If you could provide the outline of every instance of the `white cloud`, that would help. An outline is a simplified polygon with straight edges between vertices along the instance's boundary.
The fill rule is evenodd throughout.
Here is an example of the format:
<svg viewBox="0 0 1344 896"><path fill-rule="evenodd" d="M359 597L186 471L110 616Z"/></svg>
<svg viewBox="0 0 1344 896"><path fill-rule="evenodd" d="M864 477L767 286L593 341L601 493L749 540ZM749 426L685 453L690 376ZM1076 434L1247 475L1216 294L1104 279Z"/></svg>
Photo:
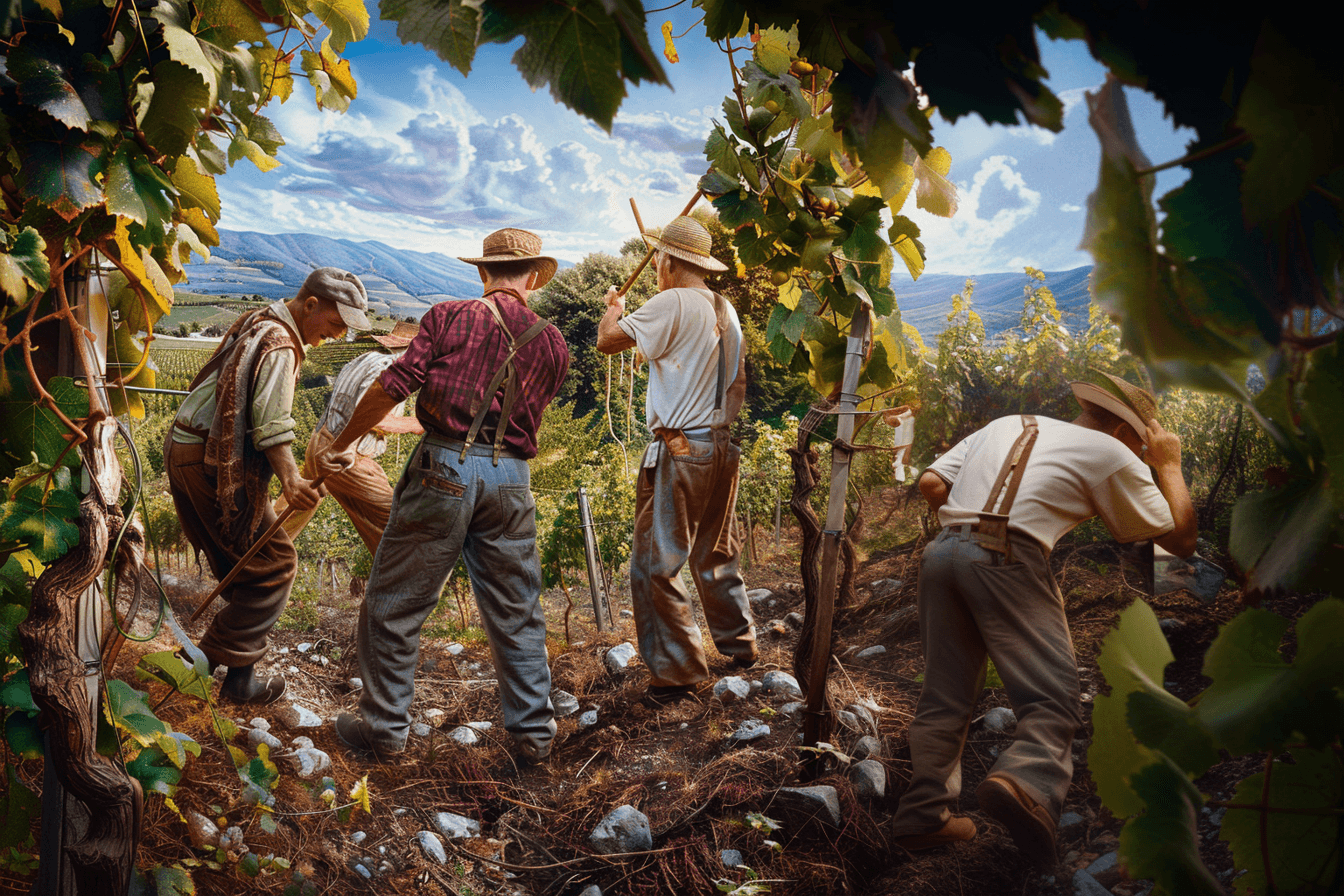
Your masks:
<svg viewBox="0 0 1344 896"><path fill-rule="evenodd" d="M960 202L956 215L950 219L939 218L917 209L905 212L921 227L921 238L927 250L929 271L943 273L987 272L1014 266L1019 254L1011 248L1000 249L1001 241L1038 212L1042 194L1030 188L1015 167L1018 161L1011 156L995 155L982 161L970 184L958 183Z"/></svg>
<svg viewBox="0 0 1344 896"><path fill-rule="evenodd" d="M1083 211L1083 207L1079 205L1071 203L1065 203L1060 205L1059 209L1061 212L1072 213Z"/></svg>

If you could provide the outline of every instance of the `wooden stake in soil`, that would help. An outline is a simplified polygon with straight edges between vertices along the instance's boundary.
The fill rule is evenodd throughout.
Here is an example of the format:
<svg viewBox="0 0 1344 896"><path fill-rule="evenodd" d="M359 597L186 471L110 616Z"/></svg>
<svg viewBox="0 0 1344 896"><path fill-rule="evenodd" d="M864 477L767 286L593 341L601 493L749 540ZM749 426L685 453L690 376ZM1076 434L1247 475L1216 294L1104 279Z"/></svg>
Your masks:
<svg viewBox="0 0 1344 896"><path fill-rule="evenodd" d="M811 664L804 722L804 746L814 747L827 736L830 722L826 699L827 672L831 656L832 626L837 587L837 568L841 542L844 536L844 518L855 421L854 416L858 400L857 387L869 337L870 309L866 304L854 313L848 338L837 420L837 437L832 451L831 484L825 530L822 534L821 578L810 656ZM804 780L812 780L824 771L819 755L814 753L804 764L803 774Z"/></svg>
<svg viewBox="0 0 1344 896"><path fill-rule="evenodd" d="M585 488L581 485L578 489L578 499L584 543L585 558L592 596L596 624L599 631L604 632L611 628L610 609L605 588L605 576L600 566L588 499Z"/></svg>

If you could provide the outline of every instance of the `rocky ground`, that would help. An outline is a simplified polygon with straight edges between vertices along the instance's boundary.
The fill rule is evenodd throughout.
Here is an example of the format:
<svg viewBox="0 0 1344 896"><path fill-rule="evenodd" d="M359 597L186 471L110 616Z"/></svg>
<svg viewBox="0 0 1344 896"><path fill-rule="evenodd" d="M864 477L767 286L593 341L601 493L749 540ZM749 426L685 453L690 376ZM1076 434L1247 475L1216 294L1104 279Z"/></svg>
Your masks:
<svg viewBox="0 0 1344 896"><path fill-rule="evenodd" d="M923 671L913 604L919 540L868 557L859 571L858 601L839 615L829 694L839 717L826 773L805 785L799 778L800 697L790 672L804 605L794 556L763 557L746 574L761 633L761 660L746 672L717 657L713 682L691 700L660 708L642 701L648 678L632 648L635 627L618 593L614 631L596 632L590 606L568 607L559 589L545 595L559 730L551 762L537 769L514 769L501 723L489 650L464 608L444 612L469 624L448 638L438 614L422 643L411 748L396 762L377 763L350 753L335 737L330 720L356 705L360 686L353 642L358 601L346 593L324 596L309 629L277 629L268 665L289 678L285 699L260 710L218 703L240 726L231 743L252 758L264 742L279 765L272 825L250 804L205 704L133 676L135 656L173 646L166 640L125 651L114 674L147 689L159 715L202 744L174 801L190 826L163 799L149 799L140 865L189 862L197 893L499 893L503 894L810 893L1140 896L1151 886L1125 877L1116 855L1119 825L1099 804L1087 768L1090 724L1074 742L1077 771L1060 829L1058 866L1035 869L1017 853L1005 831L978 811L973 792L1013 730L1004 690L988 687L977 710L964 760L963 809L981 829L974 841L913 855L891 841L889 822L909 776L907 730ZM1138 595L1138 578L1110 543L1061 544L1051 560L1062 582L1088 703L1103 685L1094 660L1117 614ZM1169 669L1169 688L1185 699L1201 690L1200 659L1220 624L1239 610L1238 593L1227 587L1208 605L1181 591L1152 601L1178 659ZM179 566L168 591L183 620L212 583ZM1217 837L1219 817L1206 811L1199 821L1206 859L1225 881L1231 878L1230 855ZM1239 770L1222 769L1197 783L1205 793L1228 796ZM335 811L365 774L371 811ZM244 850L260 860L260 874L248 876ZM26 892L23 882L6 880L4 892Z"/></svg>

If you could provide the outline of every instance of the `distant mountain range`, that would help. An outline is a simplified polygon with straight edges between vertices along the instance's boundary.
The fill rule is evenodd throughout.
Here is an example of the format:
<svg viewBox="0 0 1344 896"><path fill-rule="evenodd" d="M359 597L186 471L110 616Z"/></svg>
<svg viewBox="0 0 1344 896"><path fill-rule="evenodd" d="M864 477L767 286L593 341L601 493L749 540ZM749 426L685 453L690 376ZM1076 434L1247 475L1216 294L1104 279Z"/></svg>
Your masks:
<svg viewBox="0 0 1344 896"><path fill-rule="evenodd" d="M335 266L357 273L367 288L373 311L400 317L411 315L418 319L433 303L480 294L480 282L475 267L442 254L399 250L377 241L358 242L300 233L275 235L219 230L220 242L210 261L187 266L189 281L178 291L192 294L260 296L267 299L292 298L310 271L320 266ZM927 341L946 328L951 296L962 291L968 276L928 274L913 283L899 266L892 283L903 320L915 326ZM983 319L990 335L1018 325L1026 276L1022 272L975 275L973 306ZM1069 329L1086 327L1090 266L1045 275Z"/></svg>

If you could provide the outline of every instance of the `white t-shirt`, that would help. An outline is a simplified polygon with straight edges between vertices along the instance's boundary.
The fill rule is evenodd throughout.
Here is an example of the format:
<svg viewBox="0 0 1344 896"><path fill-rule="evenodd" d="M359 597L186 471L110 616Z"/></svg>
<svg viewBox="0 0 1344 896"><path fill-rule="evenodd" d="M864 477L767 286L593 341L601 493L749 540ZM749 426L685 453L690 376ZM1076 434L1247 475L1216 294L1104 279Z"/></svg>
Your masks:
<svg viewBox="0 0 1344 896"><path fill-rule="evenodd" d="M1051 550L1056 541L1079 523L1099 515L1118 542L1127 543L1160 536L1175 529L1169 504L1156 485L1149 467L1121 442L1110 435L1052 418L1037 416L1039 432L1009 516L1009 529L1027 534ZM1022 417L1018 415L1000 418L967 437L927 468L952 485L948 500L938 513L943 527L977 522L1004 460L1022 430Z"/></svg>
<svg viewBox="0 0 1344 896"><path fill-rule="evenodd" d="M397 356L376 350L372 350L355 358L343 366L333 385L333 391L326 409L314 430L324 427L335 436L339 436L348 422L357 404L383 371L394 363ZM360 456L377 457L386 451L386 438L372 430L355 442L355 450ZM404 400L390 412L397 417L403 415L405 404Z"/></svg>
<svg viewBox="0 0 1344 896"><path fill-rule="evenodd" d="M646 419L649 429L690 429L722 425L727 422L724 409L715 410L718 375L718 338L713 294L709 290L678 288L658 293L636 311L617 321L623 331L636 341L638 349L650 362L650 380L646 398ZM736 378L743 341L738 315L726 298L721 304L724 316L725 394Z"/></svg>

